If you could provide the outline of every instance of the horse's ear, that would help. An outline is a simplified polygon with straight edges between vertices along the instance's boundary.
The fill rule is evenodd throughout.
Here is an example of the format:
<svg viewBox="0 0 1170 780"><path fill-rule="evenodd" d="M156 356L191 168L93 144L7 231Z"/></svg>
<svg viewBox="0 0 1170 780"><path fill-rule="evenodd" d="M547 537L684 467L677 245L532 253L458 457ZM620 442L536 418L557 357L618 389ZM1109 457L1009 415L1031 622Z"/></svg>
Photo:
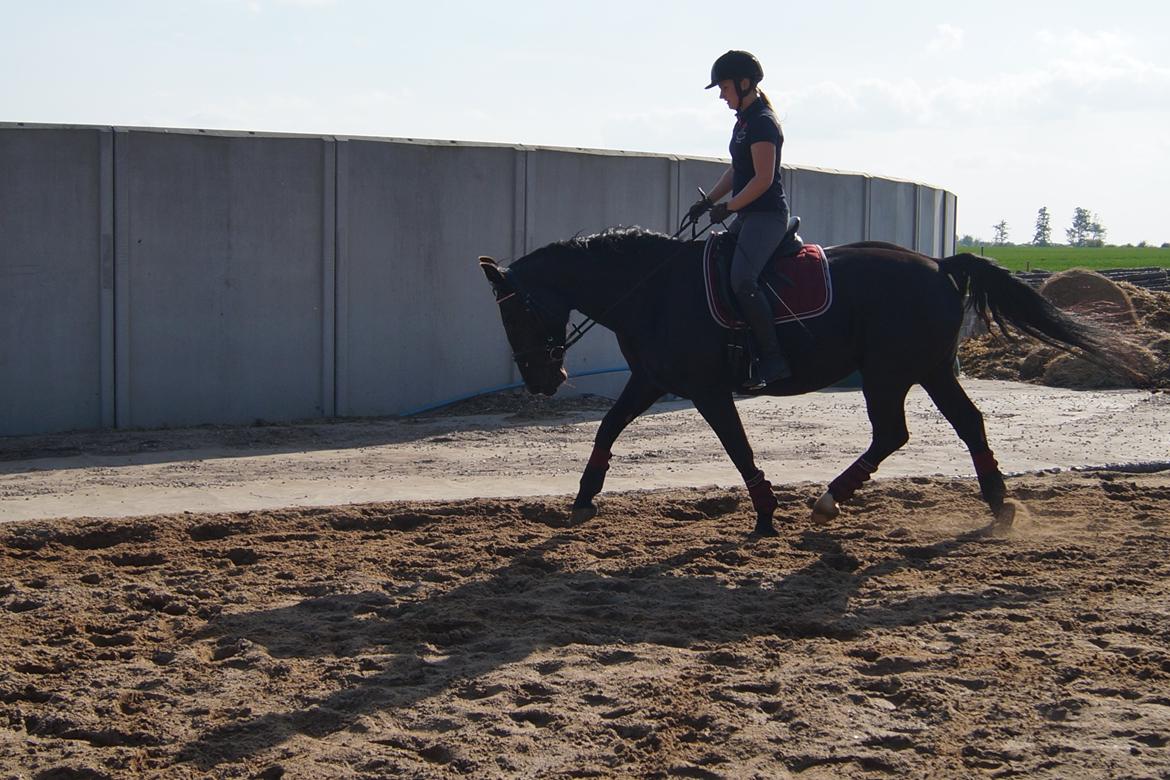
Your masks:
<svg viewBox="0 0 1170 780"><path fill-rule="evenodd" d="M492 258L484 256L479 257L479 264L489 282L494 285L502 285L506 283L506 279L502 270Z"/></svg>

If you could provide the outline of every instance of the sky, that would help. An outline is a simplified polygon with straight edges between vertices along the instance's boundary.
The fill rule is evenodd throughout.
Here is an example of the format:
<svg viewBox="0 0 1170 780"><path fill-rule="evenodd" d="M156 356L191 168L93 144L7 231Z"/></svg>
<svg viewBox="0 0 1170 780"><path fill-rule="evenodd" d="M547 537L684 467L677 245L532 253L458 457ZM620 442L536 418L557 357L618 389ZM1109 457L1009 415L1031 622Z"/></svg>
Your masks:
<svg viewBox="0 0 1170 780"><path fill-rule="evenodd" d="M1170 4L1164 0L959 2L809 0L799 3L654 2L597 0L578 3L333 0L0 0L0 122L174 127L463 140L726 157L733 116L706 84L713 59L730 48L752 50L765 66L765 89L784 125L784 164L837 169L921 181L958 195L958 233L991 239L995 223L1007 221L1011 242L1031 241L1039 208L1049 208L1054 240L1062 241L1077 206L1096 214L1111 243L1170 242L1165 193L1170 192Z"/></svg>

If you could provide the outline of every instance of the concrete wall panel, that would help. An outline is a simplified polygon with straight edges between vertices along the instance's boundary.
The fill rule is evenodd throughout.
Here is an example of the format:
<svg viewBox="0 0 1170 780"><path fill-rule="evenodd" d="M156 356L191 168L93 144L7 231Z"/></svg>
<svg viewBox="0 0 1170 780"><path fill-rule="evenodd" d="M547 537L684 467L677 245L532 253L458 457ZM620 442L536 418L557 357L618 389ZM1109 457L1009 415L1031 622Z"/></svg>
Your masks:
<svg viewBox="0 0 1170 780"><path fill-rule="evenodd" d="M941 238L943 243L941 255L945 257L956 253L957 235L957 200L954 194L945 191L943 200L945 211Z"/></svg>
<svg viewBox="0 0 1170 780"><path fill-rule="evenodd" d="M862 240L865 236L866 210L866 176L809 169L794 169L792 177L793 181L790 207L793 214L802 217L801 235L806 241L826 245L833 245Z"/></svg>
<svg viewBox="0 0 1170 780"><path fill-rule="evenodd" d="M917 227L918 233L917 249L929 255L940 256L944 248L943 235L943 208L944 202L943 191L924 186L918 185L919 198Z"/></svg>
<svg viewBox="0 0 1170 780"><path fill-rule="evenodd" d="M915 242L915 185L911 183L872 178L870 182L870 239L891 242L907 247L913 247Z"/></svg>
<svg viewBox="0 0 1170 780"><path fill-rule="evenodd" d="M215 422L232 423L317 417L327 414L321 384L323 297L322 280L324 139L258 137L136 132L118 133L118 187L124 191L126 213L119 215L121 284L120 321L125 354L119 354L119 427L160 426Z"/></svg>
<svg viewBox="0 0 1170 780"><path fill-rule="evenodd" d="M0 436L97 427L102 426L102 287L103 233L108 240L110 228L102 222L103 204L102 171L103 146L108 147L110 133L92 129L11 129L0 132Z"/></svg>
<svg viewBox="0 0 1170 780"><path fill-rule="evenodd" d="M339 376L338 406L340 415L394 415L414 407L512 381L512 362L492 293L475 260L484 254L502 261L518 254L514 241L516 154L524 154L511 148L387 143L351 140L340 143L339 167L345 207L338 216L338 227L348 237L339 257L339 331L344 330L344 376Z"/></svg>
<svg viewBox="0 0 1170 780"><path fill-rule="evenodd" d="M690 159L680 159L677 163L679 171L678 182L678 200L681 206L679 215L674 221L669 232L673 233L677 228L677 223L689 207L699 199L698 186L705 191L709 191L728 166L728 162ZM701 226L707 223L703 220Z"/></svg>

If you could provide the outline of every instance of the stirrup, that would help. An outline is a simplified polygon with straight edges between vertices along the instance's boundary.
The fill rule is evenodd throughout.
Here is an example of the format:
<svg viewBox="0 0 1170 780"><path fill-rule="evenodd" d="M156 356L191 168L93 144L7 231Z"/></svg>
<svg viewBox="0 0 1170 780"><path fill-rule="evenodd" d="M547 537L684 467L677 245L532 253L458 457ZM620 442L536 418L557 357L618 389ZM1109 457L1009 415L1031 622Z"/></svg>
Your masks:
<svg viewBox="0 0 1170 780"><path fill-rule="evenodd" d="M759 369L759 361L757 360L752 362L750 367L748 376L742 386L746 390L752 391L761 390L767 387L767 383L763 381L762 375Z"/></svg>
<svg viewBox="0 0 1170 780"><path fill-rule="evenodd" d="M763 358L758 358L753 362L752 367L755 372L754 379L749 372L749 379L744 383L743 388L750 390L760 390L765 388L771 384L789 379L794 375L790 365L783 356L779 357L780 365L779 375L770 381L764 381L762 366Z"/></svg>
<svg viewBox="0 0 1170 780"><path fill-rule="evenodd" d="M761 390L767 388L767 383L763 382L758 376L755 378L749 378L742 386L743 390L754 391Z"/></svg>

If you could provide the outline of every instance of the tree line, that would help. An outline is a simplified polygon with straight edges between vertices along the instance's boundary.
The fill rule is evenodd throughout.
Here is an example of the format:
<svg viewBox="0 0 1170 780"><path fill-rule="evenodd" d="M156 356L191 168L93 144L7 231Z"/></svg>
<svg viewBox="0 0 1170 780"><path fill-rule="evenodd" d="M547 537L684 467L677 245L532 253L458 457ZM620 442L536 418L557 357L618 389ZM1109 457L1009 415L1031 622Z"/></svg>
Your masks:
<svg viewBox="0 0 1170 780"><path fill-rule="evenodd" d="M1084 247L1097 247L1104 246L1107 232L1098 215L1078 206L1074 210L1072 224L1065 232L1067 246ZM1039 209L1035 225L1034 235L1030 245L1043 247L1053 246L1052 238L1051 213L1046 206ZM1002 220L993 226L993 243L997 245L1009 244L1008 238L1009 226L1006 220ZM982 242L970 235L964 235L958 243L962 246L972 246ZM1143 247L1148 246L1147 242L1143 241L1137 245ZM1170 243L1163 243L1162 248L1170 247Z"/></svg>

